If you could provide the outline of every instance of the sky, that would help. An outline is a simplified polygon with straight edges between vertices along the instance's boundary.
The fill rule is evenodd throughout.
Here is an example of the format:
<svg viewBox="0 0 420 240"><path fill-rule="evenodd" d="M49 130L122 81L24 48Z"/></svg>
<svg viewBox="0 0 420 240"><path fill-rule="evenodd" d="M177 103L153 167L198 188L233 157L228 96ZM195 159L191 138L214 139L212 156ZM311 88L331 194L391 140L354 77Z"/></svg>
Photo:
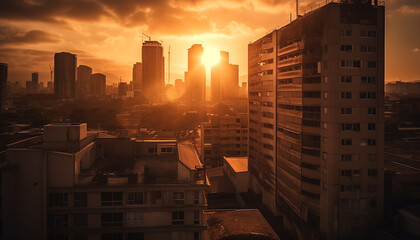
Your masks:
<svg viewBox="0 0 420 240"><path fill-rule="evenodd" d="M193 44L201 44L211 56L220 51L230 51L230 63L239 65L240 82L247 80L247 51L249 42L256 40L277 27L281 27L289 22L290 14L295 17L295 1L289 0L73 0L0 0L0 61L9 64L9 81L27 81L31 79L31 72L39 72L41 82L50 81L49 65L53 66L54 52L69 52L77 54L78 65L84 64L92 67L94 73L99 72L107 75L107 84L115 83L121 80L128 82L132 80L132 65L136 62L141 62L141 41L147 39L142 34L143 32L155 40L163 41L166 62L169 46L171 50L171 70L170 83L179 78L183 79L184 73L187 69L187 50ZM420 80L420 0L386 0L385 81L401 81ZM317 1L300 0L299 10L303 11L325 0ZM167 61L165 67L165 81L168 82Z"/></svg>

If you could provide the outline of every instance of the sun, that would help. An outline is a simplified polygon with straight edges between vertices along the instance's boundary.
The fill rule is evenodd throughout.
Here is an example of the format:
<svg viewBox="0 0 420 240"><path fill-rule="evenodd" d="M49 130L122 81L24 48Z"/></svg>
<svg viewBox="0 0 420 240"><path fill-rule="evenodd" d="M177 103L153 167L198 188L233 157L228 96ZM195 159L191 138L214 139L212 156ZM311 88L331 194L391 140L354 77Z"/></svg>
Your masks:
<svg viewBox="0 0 420 240"><path fill-rule="evenodd" d="M204 51L202 57L202 61L206 68L210 69L213 65L217 64L220 60L220 53L216 49L209 47L204 47Z"/></svg>

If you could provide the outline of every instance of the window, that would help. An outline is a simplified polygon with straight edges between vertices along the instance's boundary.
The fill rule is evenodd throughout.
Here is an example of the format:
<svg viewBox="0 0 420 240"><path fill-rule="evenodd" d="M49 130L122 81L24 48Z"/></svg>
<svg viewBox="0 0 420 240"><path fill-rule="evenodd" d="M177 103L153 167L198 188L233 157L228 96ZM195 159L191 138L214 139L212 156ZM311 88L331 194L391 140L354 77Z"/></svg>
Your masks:
<svg viewBox="0 0 420 240"><path fill-rule="evenodd" d="M352 81L352 76L341 76L340 80L342 84L343 83L351 83Z"/></svg>
<svg viewBox="0 0 420 240"><path fill-rule="evenodd" d="M341 161L352 161L352 154L342 154L341 157Z"/></svg>
<svg viewBox="0 0 420 240"><path fill-rule="evenodd" d="M176 204L184 204L184 192L173 192L173 203Z"/></svg>
<svg viewBox="0 0 420 240"><path fill-rule="evenodd" d="M352 45L341 45L340 50L340 51L345 52L352 52Z"/></svg>
<svg viewBox="0 0 420 240"><path fill-rule="evenodd" d="M130 233L126 233L126 237L125 240L144 240L144 233L140 232L128 232Z"/></svg>
<svg viewBox="0 0 420 240"><path fill-rule="evenodd" d="M348 37L352 36L352 30L350 29L342 29L341 35L344 37Z"/></svg>
<svg viewBox="0 0 420 240"><path fill-rule="evenodd" d="M67 227L68 225L68 215L66 214L52 214L48 215L48 226L51 227Z"/></svg>
<svg viewBox="0 0 420 240"><path fill-rule="evenodd" d="M373 31L361 30L360 35L361 37L374 38L376 37L376 31L372 30Z"/></svg>
<svg viewBox="0 0 420 240"><path fill-rule="evenodd" d="M378 173L377 174L377 169L368 169L368 176L375 177L377 177Z"/></svg>
<svg viewBox="0 0 420 240"><path fill-rule="evenodd" d="M102 233L101 236L101 240L123 240L123 233Z"/></svg>
<svg viewBox="0 0 420 240"><path fill-rule="evenodd" d="M136 226L140 225L144 223L144 219L143 212L127 212L126 215L126 221L127 225Z"/></svg>
<svg viewBox="0 0 420 240"><path fill-rule="evenodd" d="M197 191L194 191L194 204L199 204L199 193L201 192Z"/></svg>
<svg viewBox="0 0 420 240"><path fill-rule="evenodd" d="M368 61L368 68L376 68L376 61Z"/></svg>
<svg viewBox="0 0 420 240"><path fill-rule="evenodd" d="M86 214L74 214L73 217L73 225L76 227L83 227L87 226L88 222L88 215Z"/></svg>
<svg viewBox="0 0 420 240"><path fill-rule="evenodd" d="M341 99L351 99L352 97L352 93L350 92L341 92Z"/></svg>
<svg viewBox="0 0 420 240"><path fill-rule="evenodd" d="M352 190L352 185L340 185L340 192L351 192Z"/></svg>
<svg viewBox="0 0 420 240"><path fill-rule="evenodd" d="M376 108L368 108L368 114L371 115L376 115Z"/></svg>
<svg viewBox="0 0 420 240"><path fill-rule="evenodd" d="M376 51L376 46L369 46L363 45L360 47L360 51L362 52L371 53L375 53Z"/></svg>
<svg viewBox="0 0 420 240"><path fill-rule="evenodd" d="M359 68L361 67L361 63L360 60L341 60L341 62L340 66L343 68Z"/></svg>
<svg viewBox="0 0 420 240"><path fill-rule="evenodd" d="M328 129L328 123L327 122L323 122L323 129Z"/></svg>
<svg viewBox="0 0 420 240"><path fill-rule="evenodd" d="M264 133L263 136L265 138L269 139L273 139L273 135L271 134Z"/></svg>
<svg viewBox="0 0 420 240"><path fill-rule="evenodd" d="M327 106L326 108L325 106L323 109L324 114L327 114L328 110Z"/></svg>
<svg viewBox="0 0 420 240"><path fill-rule="evenodd" d="M68 205L68 194L66 193L49 193L48 196L49 207L67 207Z"/></svg>
<svg viewBox="0 0 420 240"><path fill-rule="evenodd" d="M368 130L376 130L376 124L374 123L368 123Z"/></svg>
<svg viewBox="0 0 420 240"><path fill-rule="evenodd" d="M200 233L198 232L194 232L194 236L193 240L199 240L200 238Z"/></svg>
<svg viewBox="0 0 420 240"><path fill-rule="evenodd" d="M175 225L180 225L184 224L184 212L182 211L176 211L172 212L172 224Z"/></svg>
<svg viewBox="0 0 420 240"><path fill-rule="evenodd" d="M87 207L87 193L85 192L77 192L73 193L73 195L74 200L73 203L74 203L74 207Z"/></svg>
<svg viewBox="0 0 420 240"><path fill-rule="evenodd" d="M194 224L199 224L200 220L199 222L200 218L199 220L200 216L199 211L194 211Z"/></svg>
<svg viewBox="0 0 420 240"><path fill-rule="evenodd" d="M376 192L377 190L377 186L373 184L369 184L367 187L367 191L370 193Z"/></svg>
<svg viewBox="0 0 420 240"><path fill-rule="evenodd" d="M360 131L360 124L356 123L352 124L353 123L342 123L341 126L341 130L344 131Z"/></svg>
<svg viewBox="0 0 420 240"><path fill-rule="evenodd" d="M328 99L328 92L326 91L324 91L324 99Z"/></svg>
<svg viewBox="0 0 420 240"><path fill-rule="evenodd" d="M144 204L144 202L145 196L144 198L145 193L143 192L128 192L127 195L127 204L130 205L135 205Z"/></svg>
<svg viewBox="0 0 420 240"><path fill-rule="evenodd" d="M319 98L321 97L321 93L317 91L315 92L303 92L302 95L303 98Z"/></svg>
<svg viewBox="0 0 420 240"><path fill-rule="evenodd" d="M123 213L101 213L101 225L102 227L117 226L123 226Z"/></svg>
<svg viewBox="0 0 420 240"><path fill-rule="evenodd" d="M267 123L263 123L263 127L266 128L273 129L273 124Z"/></svg>
<svg viewBox="0 0 420 240"><path fill-rule="evenodd" d="M360 99L376 99L376 92L360 92Z"/></svg>
<svg viewBox="0 0 420 240"><path fill-rule="evenodd" d="M102 192L101 195L101 206L118 206L122 205L122 192Z"/></svg>
<svg viewBox="0 0 420 240"><path fill-rule="evenodd" d="M341 139L341 145L345 146L352 145L352 139Z"/></svg>
<svg viewBox="0 0 420 240"><path fill-rule="evenodd" d="M376 146L376 139L367 139L367 141L366 141L368 146Z"/></svg>
<svg viewBox="0 0 420 240"><path fill-rule="evenodd" d="M361 76L361 83L374 84L376 84L376 77L374 76Z"/></svg>
<svg viewBox="0 0 420 240"><path fill-rule="evenodd" d="M352 114L352 108L341 108L341 114Z"/></svg>
<svg viewBox="0 0 420 240"><path fill-rule="evenodd" d="M341 176L346 177L352 176L352 171L350 170L341 170L340 173Z"/></svg>
<svg viewBox="0 0 420 240"><path fill-rule="evenodd" d="M353 170L353 176L360 176L360 170Z"/></svg>

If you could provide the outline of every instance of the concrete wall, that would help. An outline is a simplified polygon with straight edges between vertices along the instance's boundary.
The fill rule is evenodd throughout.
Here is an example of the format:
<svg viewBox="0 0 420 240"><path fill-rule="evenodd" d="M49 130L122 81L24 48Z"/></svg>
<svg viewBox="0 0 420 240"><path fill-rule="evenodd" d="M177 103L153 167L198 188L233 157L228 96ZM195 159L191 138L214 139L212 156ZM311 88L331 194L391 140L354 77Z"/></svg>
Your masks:
<svg viewBox="0 0 420 240"><path fill-rule="evenodd" d="M75 170L75 166L74 155L66 153L58 152L48 152L48 162L47 160L48 168L48 187L72 187L74 182Z"/></svg>

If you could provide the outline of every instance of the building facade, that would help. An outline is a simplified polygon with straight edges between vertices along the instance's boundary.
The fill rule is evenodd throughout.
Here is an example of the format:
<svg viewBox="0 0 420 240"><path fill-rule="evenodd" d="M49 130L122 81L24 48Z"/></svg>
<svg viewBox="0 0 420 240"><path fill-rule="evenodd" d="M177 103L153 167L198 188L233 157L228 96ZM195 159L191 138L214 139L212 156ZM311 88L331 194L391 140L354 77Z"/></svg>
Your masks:
<svg viewBox="0 0 420 240"><path fill-rule="evenodd" d="M231 115L211 115L209 122L201 124L201 161L208 167L216 167L223 166L224 157L243 157L247 156L248 144L248 114L244 113L243 114Z"/></svg>
<svg viewBox="0 0 420 240"><path fill-rule="evenodd" d="M229 52L220 51L220 61L216 65L212 66L211 71L211 98L213 102L217 102L231 99L239 97L239 69L238 65L234 65L229 63Z"/></svg>
<svg viewBox="0 0 420 240"><path fill-rule="evenodd" d="M140 62L136 62L133 66L133 76L132 78L134 90L136 92L138 92L142 90L142 70L143 72L142 63ZM139 94L134 94L137 95Z"/></svg>
<svg viewBox="0 0 420 240"><path fill-rule="evenodd" d="M201 44L193 44L188 51L188 70L185 74L186 92L186 96L189 101L200 104L204 103L206 99L206 70L202 60L203 53L204 49Z"/></svg>
<svg viewBox="0 0 420 240"><path fill-rule="evenodd" d="M195 148L191 145L170 140L137 140L118 138L104 133L88 132L85 124L49 124L44 127L45 132L44 136L32 138L9 145L6 154L6 162L1 169L2 183L1 187L2 207L2 239L137 239L184 239L189 240L202 239L202 232L205 228L203 221L203 211L207 206L204 193L208 186L204 170L201 165Z"/></svg>
<svg viewBox="0 0 420 240"><path fill-rule="evenodd" d="M361 237L372 232L381 219L383 207L384 95L384 6L358 1L347 3L330 3L294 20L289 24L270 33L248 46L249 92L249 167L251 188L262 196L262 201L275 213L280 214L294 223L293 231L301 240L316 231L326 234L328 239L340 239Z"/></svg>
<svg viewBox="0 0 420 240"><path fill-rule="evenodd" d="M161 99L164 87L164 65L163 48L162 44L157 41L144 41L142 47L142 62L143 66L142 77L142 89L144 94L149 101L157 101Z"/></svg>
<svg viewBox="0 0 420 240"><path fill-rule="evenodd" d="M77 68L77 90L76 92L77 98L85 98L91 95L92 68L88 66L84 65L79 65Z"/></svg>
<svg viewBox="0 0 420 240"><path fill-rule="evenodd" d="M93 96L105 96L106 94L106 76L103 74L99 73L95 73L91 75L91 86L90 88L92 97Z"/></svg>
<svg viewBox="0 0 420 240"><path fill-rule="evenodd" d="M60 53L55 53L54 60L54 92L57 98L62 99L74 99L76 90L76 77L77 55L66 52L62 52Z"/></svg>

